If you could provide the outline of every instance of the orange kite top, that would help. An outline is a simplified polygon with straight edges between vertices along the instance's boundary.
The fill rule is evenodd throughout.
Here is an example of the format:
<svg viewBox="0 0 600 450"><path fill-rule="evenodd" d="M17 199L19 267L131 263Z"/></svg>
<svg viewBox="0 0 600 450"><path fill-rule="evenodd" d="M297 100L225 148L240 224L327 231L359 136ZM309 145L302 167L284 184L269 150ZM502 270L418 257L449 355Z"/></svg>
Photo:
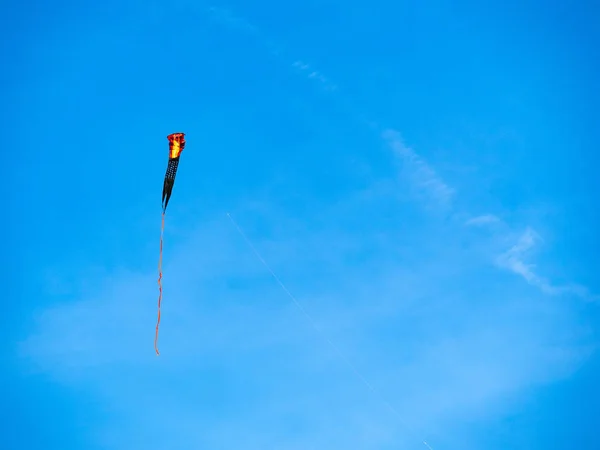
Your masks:
<svg viewBox="0 0 600 450"><path fill-rule="evenodd" d="M178 158L185 147L186 142L184 136L186 135L183 133L173 133L166 137L169 141L169 159L173 159Z"/></svg>

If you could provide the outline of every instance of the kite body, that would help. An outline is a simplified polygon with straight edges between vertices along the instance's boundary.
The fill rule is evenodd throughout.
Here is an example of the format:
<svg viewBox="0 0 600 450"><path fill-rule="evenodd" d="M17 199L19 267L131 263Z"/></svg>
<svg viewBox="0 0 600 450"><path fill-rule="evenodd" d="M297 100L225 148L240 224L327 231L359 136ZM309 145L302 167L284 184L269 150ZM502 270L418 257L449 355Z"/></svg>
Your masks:
<svg viewBox="0 0 600 450"><path fill-rule="evenodd" d="M161 227L160 252L158 268L159 272L158 283L159 287L158 310L158 317L156 326L155 343L155 351L158 356L159 353L157 344L158 342L158 334L161 316L160 312L162 296L162 258L163 248L164 220L167 206L171 196L179 163L180 155L185 146L185 137L184 133L174 133L167 136L169 143L169 157L167 169L164 179L162 197L162 218Z"/></svg>
<svg viewBox="0 0 600 450"><path fill-rule="evenodd" d="M172 192L179 163L180 154L184 150L186 141L185 142L184 133L175 133L168 136L167 137L169 141L169 157L167 169L165 176L163 188L162 199L163 213L165 212Z"/></svg>

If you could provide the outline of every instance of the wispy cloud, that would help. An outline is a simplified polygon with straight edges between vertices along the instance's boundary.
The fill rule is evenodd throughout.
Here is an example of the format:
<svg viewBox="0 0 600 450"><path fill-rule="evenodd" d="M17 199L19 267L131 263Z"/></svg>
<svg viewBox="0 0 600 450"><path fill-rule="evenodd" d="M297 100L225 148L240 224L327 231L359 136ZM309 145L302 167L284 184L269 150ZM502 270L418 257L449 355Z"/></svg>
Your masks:
<svg viewBox="0 0 600 450"><path fill-rule="evenodd" d="M490 214L483 215L477 216L466 221L464 225L471 226L484 226L499 223L500 219L494 215Z"/></svg>
<svg viewBox="0 0 600 450"><path fill-rule="evenodd" d="M427 193L438 201L442 206L449 206L455 193L454 189L448 186L427 163L424 159L419 156L413 149L405 145L400 135L400 133L394 130L386 130L382 136L393 150L396 157L403 161L405 168L401 174L410 178L414 186L419 190Z"/></svg>
<svg viewBox="0 0 600 450"><path fill-rule="evenodd" d="M333 83L324 75L320 72L309 65L309 64L302 61L295 61L292 66L300 71L305 73L309 79L312 79L317 81L321 84L324 89L333 91L337 89L337 86Z"/></svg>
<svg viewBox="0 0 600 450"><path fill-rule="evenodd" d="M313 65L301 60L294 60L286 56L283 45L263 35L258 27L245 18L234 14L230 9L220 7L210 6L207 10L209 16L216 22L236 31L249 34L258 37L260 41L268 52L280 60L283 64L292 68L307 77L308 79L316 81L320 87L326 91L335 91L339 87L320 71L316 69Z"/></svg>
<svg viewBox="0 0 600 450"><path fill-rule="evenodd" d="M590 293L586 287L574 284L563 286L557 286L535 272L535 264L527 262L527 257L532 251L534 247L542 241L541 236L531 228L527 228L520 236L517 242L504 253L497 258L497 263L502 267L522 277L530 284L539 288L544 292L551 295L568 294L572 294L584 298L590 298Z"/></svg>
<svg viewBox="0 0 600 450"><path fill-rule="evenodd" d="M381 131L377 121L370 118L353 105L341 92L336 92L337 96L358 121L379 133L379 137L392 149L397 160L401 161L400 176L404 179L408 179L412 185L412 191L415 197L430 203L433 201L437 206L446 210L453 208L453 201L457 194L456 189L444 181L428 163L425 159L403 141L401 133L393 129L385 129ZM525 235L522 242L496 258L500 267L506 268L521 276L528 282L548 294L573 293L581 297L592 297L585 287L576 285L565 287L557 287L534 272L534 265L524 263L520 256L526 251L527 240L532 238ZM329 91L338 91L338 85L322 72L312 65L298 59L294 59L290 66L311 79L317 80L322 88ZM219 12L217 17L226 17L229 26L233 26L241 31L251 30L258 33L259 28L251 24L248 20L235 17L230 11ZM507 225L491 213L469 219L464 225L471 227L498 224ZM262 37L266 47L280 58L284 64L290 64L280 51L273 52L273 48L281 49L281 45L275 45L272 39ZM506 230L498 232L503 234L502 238L506 238ZM219 9L212 8L213 12Z"/></svg>
<svg viewBox="0 0 600 450"><path fill-rule="evenodd" d="M530 299L525 306L520 298L489 291L473 305L472 296L464 287L471 276L468 270L446 273L448 267L469 267L468 256L451 251L438 253L435 269L428 258L414 259L411 269L389 257L400 252L402 260L413 251L403 249L392 224L383 231L389 235L385 246L349 265L357 245L365 250L372 248L364 231L351 232L330 221L322 231L291 232L284 225L278 233L258 236L252 223L244 222L255 245L322 328L401 415L403 422L392 416L313 329L277 285L225 219L198 228L191 239L173 250L165 268L161 357L154 357L152 345L155 314L155 273L118 273L96 280L97 292L71 303L58 304L39 315L36 329L21 347L24 356L37 367L52 374L58 381L93 389L99 399L116 414L120 426L96 430L97 441L114 449L146 448L153 444L256 449L267 448L358 449L368 447L416 448L423 438L435 448L463 448L465 421L477 416L499 414L506 406L506 398L565 375L576 369L588 352L578 319L568 313L568 305ZM419 247L433 238L426 231L411 237ZM331 242L353 242L356 247L332 246ZM128 435L136 435L136 442L128 442ZM160 411L151 407L160 399ZM292 224L281 216L282 225Z"/></svg>
<svg viewBox="0 0 600 450"><path fill-rule="evenodd" d="M524 260L526 253L532 249L536 242L540 241L541 237L530 228L527 228L521 236L516 244L498 258L500 265L521 276L529 283L539 287L545 292L550 293L555 293L547 281L536 275L533 270L534 264L527 264Z"/></svg>

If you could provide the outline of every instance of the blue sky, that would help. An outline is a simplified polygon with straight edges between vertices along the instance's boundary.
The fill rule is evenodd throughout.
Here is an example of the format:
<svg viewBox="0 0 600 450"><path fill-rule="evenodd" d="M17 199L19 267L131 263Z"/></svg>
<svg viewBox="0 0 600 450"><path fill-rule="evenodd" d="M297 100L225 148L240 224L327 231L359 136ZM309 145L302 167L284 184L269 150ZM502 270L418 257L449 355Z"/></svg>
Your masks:
<svg viewBox="0 0 600 450"><path fill-rule="evenodd" d="M0 72L8 207L4 261L9 268L2 319L6 358L2 358L2 448L13 449L411 449L470 449L546 449L599 448L600 310L598 180L599 113L598 8L591 3L436 1L171 2L4 2L2 55L12 69ZM168 151L167 134L185 131L187 140L166 219L160 358L153 353L161 192ZM309 321L236 230L226 213L230 213L266 262L310 317Z"/></svg>

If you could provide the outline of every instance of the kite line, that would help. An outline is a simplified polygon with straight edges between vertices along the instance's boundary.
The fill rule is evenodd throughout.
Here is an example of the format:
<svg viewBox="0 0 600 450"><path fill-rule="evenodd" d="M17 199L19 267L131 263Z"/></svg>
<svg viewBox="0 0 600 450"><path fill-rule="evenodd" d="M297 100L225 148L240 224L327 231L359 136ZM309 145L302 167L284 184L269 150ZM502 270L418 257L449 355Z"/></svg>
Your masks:
<svg viewBox="0 0 600 450"><path fill-rule="evenodd" d="M356 367L323 331L312 317L285 285L261 255L242 229L233 218L230 213L226 213L234 226L258 259L271 275L277 283L307 319L313 327L324 339L352 371L361 381L396 417L402 425L414 434L414 430L405 422L400 414L374 387L358 370ZM425 440L419 439L429 450L434 450Z"/></svg>
<svg viewBox="0 0 600 450"><path fill-rule="evenodd" d="M158 304L158 310L156 327L155 336L154 346L156 354L159 355L158 344L158 338L161 313L162 289L162 266L163 244L164 229L165 219L165 214L163 211L161 224L160 245L160 249L158 267L158 281L157 279L159 289Z"/></svg>

